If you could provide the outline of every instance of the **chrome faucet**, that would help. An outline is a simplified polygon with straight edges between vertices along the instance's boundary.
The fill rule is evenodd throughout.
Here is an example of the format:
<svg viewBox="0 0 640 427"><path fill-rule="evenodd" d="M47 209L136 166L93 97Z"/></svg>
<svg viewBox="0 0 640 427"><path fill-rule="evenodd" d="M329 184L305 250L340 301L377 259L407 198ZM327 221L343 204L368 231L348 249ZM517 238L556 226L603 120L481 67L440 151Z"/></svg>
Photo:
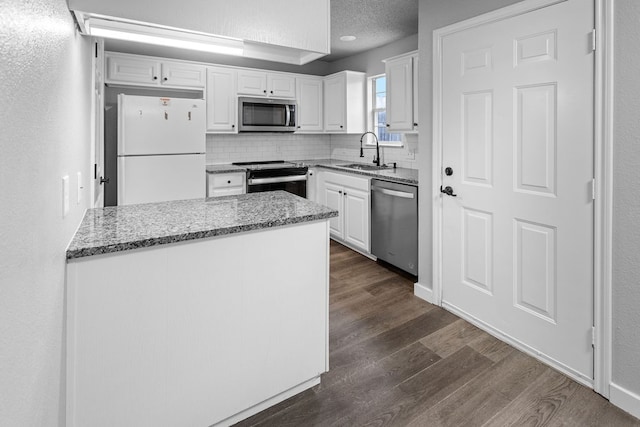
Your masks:
<svg viewBox="0 0 640 427"><path fill-rule="evenodd" d="M364 157L364 148L373 148L371 147L363 147L363 141L364 137L368 134L372 134L374 136L376 144L376 156L372 162L378 166L381 166L380 161L380 156L379 143L377 135L373 132L371 131L367 131L361 135L360 142L360 156L358 157Z"/></svg>

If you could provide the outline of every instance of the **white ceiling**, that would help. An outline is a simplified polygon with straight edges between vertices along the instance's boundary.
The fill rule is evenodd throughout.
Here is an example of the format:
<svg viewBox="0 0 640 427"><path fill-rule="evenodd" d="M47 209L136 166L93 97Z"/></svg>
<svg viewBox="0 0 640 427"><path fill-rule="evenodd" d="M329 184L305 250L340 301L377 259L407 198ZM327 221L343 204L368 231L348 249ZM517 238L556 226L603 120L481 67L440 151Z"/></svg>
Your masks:
<svg viewBox="0 0 640 427"><path fill-rule="evenodd" d="M418 33L418 0L330 0L331 8L331 54L320 59L324 61L330 62L384 45L409 36ZM352 35L357 37L356 41L348 42L339 41L339 38L345 35Z"/></svg>

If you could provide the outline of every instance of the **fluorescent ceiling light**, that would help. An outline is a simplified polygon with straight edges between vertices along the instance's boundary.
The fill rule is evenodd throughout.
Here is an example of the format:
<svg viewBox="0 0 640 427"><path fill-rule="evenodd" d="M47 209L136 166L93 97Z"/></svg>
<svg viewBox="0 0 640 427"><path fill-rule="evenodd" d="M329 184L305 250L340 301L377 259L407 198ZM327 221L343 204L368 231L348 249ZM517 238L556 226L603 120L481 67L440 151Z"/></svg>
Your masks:
<svg viewBox="0 0 640 427"><path fill-rule="evenodd" d="M97 18L87 18L85 24L87 33L93 36L166 46L221 54L242 56L244 52L244 44L241 40L164 28Z"/></svg>

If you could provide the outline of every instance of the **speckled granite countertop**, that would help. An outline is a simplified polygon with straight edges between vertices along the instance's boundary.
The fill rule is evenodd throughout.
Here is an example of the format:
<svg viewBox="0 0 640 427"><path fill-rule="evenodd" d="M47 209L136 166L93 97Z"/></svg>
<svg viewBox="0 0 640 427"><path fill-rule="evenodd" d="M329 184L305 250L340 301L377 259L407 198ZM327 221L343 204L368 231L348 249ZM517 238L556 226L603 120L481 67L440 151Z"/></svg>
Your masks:
<svg viewBox="0 0 640 427"><path fill-rule="evenodd" d="M66 259L71 259L177 242L275 227L330 218L338 215L337 211L283 191L276 191L211 198L89 209L86 213L80 226L66 252Z"/></svg>
<svg viewBox="0 0 640 427"><path fill-rule="evenodd" d="M221 164L217 165L206 165L206 172L214 174L219 173L245 172L246 172L246 168L230 164Z"/></svg>
<svg viewBox="0 0 640 427"><path fill-rule="evenodd" d="M394 182L405 183L418 186L418 170L405 168L393 168L370 171L360 170L342 167L341 165L356 163L348 160L326 159L317 159L313 160L302 160L298 162L310 167L320 167L337 171L356 174L365 176Z"/></svg>
<svg viewBox="0 0 640 427"><path fill-rule="evenodd" d="M392 168L373 171L367 171L341 167L341 165L356 163L348 160L328 159L314 159L310 160L296 160L291 162L310 167L320 167L337 171L361 175L369 177L407 184L418 185L418 170L405 168ZM206 168L207 173L220 173L239 172L246 171L246 168L228 164L222 164L220 165L208 165Z"/></svg>

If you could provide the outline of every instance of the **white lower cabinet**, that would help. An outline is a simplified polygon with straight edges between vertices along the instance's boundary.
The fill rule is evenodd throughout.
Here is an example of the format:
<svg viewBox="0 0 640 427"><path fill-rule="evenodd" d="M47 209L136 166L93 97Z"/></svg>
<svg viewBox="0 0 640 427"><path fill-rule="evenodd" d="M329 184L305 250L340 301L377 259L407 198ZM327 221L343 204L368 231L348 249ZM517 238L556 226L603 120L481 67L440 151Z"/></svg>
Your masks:
<svg viewBox="0 0 640 427"><path fill-rule="evenodd" d="M339 216L331 219L329 225L331 237L341 241L358 250L370 253L370 180L351 175L322 171L318 180L318 202L339 211Z"/></svg>
<svg viewBox="0 0 640 427"><path fill-rule="evenodd" d="M233 172L231 173L207 173L207 197L216 197L230 195L237 195L246 193L245 186L246 172Z"/></svg>

